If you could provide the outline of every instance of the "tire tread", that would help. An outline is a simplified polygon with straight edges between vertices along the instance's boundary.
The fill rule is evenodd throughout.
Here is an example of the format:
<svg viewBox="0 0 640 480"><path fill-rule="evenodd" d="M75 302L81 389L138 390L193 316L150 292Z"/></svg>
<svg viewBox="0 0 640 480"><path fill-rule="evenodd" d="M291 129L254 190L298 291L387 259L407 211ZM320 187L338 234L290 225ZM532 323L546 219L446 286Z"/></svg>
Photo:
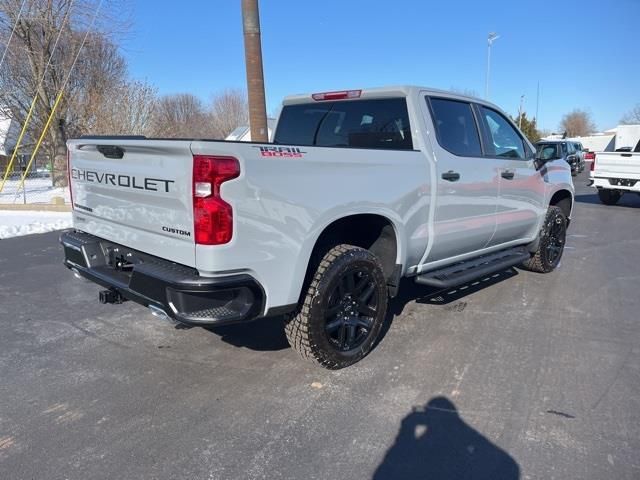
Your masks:
<svg viewBox="0 0 640 480"><path fill-rule="evenodd" d="M323 348L314 341L309 326L313 301L319 293L319 287L327 271L342 257L359 252L365 252L378 263L378 268L383 269L376 257L371 255L369 251L362 248L346 244L340 244L330 249L321 259L307 287L303 292L303 297L297 309L285 317L285 334L290 344L300 355L304 359L328 369L340 369L353 363L337 361L326 354Z"/></svg>
<svg viewBox="0 0 640 480"><path fill-rule="evenodd" d="M545 264L542 254L543 249L540 243L538 248L531 258L523 262L522 266L528 270L539 273L548 273L554 269ZM558 215L564 217L564 213L560 207L552 205L548 208L540 234L540 239L546 235L546 229L551 217L554 218Z"/></svg>

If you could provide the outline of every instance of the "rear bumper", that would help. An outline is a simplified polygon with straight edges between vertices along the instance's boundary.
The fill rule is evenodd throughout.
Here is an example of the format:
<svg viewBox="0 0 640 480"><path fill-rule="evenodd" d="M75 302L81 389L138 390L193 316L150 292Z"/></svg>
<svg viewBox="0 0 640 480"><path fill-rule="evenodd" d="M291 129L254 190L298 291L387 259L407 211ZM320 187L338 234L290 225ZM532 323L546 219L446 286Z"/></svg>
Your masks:
<svg viewBox="0 0 640 480"><path fill-rule="evenodd" d="M621 177L602 177L592 176L590 185L597 188L612 189L624 191L640 192L640 180L635 178Z"/></svg>
<svg viewBox="0 0 640 480"><path fill-rule="evenodd" d="M260 316L264 310L265 296L263 288L251 275L237 274L221 277L203 277L194 269L149 255L80 231L66 231L59 237L64 249L64 265L81 276L104 287L118 292L122 297L152 308L161 310L174 320L189 325L213 325L233 323L251 320Z"/></svg>

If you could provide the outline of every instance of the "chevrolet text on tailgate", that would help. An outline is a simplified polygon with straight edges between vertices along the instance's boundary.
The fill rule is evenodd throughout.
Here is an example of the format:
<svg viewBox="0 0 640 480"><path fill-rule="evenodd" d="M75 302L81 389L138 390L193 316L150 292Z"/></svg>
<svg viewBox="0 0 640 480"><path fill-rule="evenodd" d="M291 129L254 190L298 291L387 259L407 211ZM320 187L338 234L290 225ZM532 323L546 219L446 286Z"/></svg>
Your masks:
<svg viewBox="0 0 640 480"><path fill-rule="evenodd" d="M575 195L568 163L538 155L532 145L499 108L482 100L421 87L392 87L291 96L285 99L272 144L195 140L148 139L141 137L85 137L68 142L74 229L61 235L68 269L104 287L99 297L104 304L132 300L149 307L153 313L190 326L243 322L269 316L284 316L287 339L302 356L326 368L338 369L356 363L372 349L385 320L389 298L396 295L403 276L434 289L445 289L517 265L542 273L553 271L561 259Z"/></svg>

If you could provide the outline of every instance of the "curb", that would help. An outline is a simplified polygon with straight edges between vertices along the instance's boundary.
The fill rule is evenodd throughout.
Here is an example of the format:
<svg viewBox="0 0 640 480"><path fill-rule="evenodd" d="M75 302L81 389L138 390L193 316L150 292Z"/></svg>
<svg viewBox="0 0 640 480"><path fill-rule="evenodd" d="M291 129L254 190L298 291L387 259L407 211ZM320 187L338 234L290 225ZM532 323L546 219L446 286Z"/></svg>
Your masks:
<svg viewBox="0 0 640 480"><path fill-rule="evenodd" d="M19 204L15 205L11 204L0 204L0 211L4 210L9 211L37 211L60 212L71 212L71 206L63 204Z"/></svg>

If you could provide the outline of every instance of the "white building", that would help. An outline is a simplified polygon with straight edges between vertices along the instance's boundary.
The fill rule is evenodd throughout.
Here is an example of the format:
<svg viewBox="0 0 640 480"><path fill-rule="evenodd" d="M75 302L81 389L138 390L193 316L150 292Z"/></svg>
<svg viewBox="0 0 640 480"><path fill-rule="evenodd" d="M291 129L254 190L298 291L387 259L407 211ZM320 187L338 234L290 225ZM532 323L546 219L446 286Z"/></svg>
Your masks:
<svg viewBox="0 0 640 480"><path fill-rule="evenodd" d="M617 127L601 132L581 137L567 138L567 140L579 141L585 148L592 152L613 151L620 148L627 147L634 148L640 139L640 125L618 125ZM562 139L563 134L551 134L541 140L557 140Z"/></svg>
<svg viewBox="0 0 640 480"><path fill-rule="evenodd" d="M251 137L250 126L244 125L238 127L225 138L225 140L234 141L240 141L251 142ZM268 132L268 138L270 142L272 139L272 135L276 125L276 119L272 118L267 118Z"/></svg>

